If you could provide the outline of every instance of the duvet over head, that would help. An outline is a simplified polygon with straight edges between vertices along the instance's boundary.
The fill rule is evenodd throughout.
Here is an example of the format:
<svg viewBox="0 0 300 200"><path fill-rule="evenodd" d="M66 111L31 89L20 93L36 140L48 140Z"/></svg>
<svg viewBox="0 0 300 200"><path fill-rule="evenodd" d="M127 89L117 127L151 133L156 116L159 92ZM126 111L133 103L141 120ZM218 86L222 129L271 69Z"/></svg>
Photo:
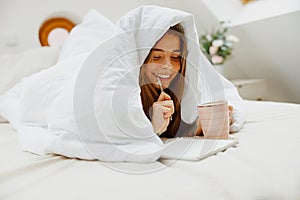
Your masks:
<svg viewBox="0 0 300 200"><path fill-rule="evenodd" d="M95 10L90 11L81 24L75 27L62 50L58 63L50 68L25 78L0 98L0 113L12 123L18 132L23 150L38 154L59 154L69 157L107 161L154 162L161 156L164 145L161 140L154 132L151 122L144 113L140 95L139 76L140 69L151 49L170 27L180 23L184 29L187 46L185 81L184 91L181 103L181 119L188 124L194 123L198 116L196 108L198 104L225 99L239 111L242 110L242 101L233 85L216 72L200 50L194 20L191 14L177 10L154 6L141 6L124 15L115 25ZM231 130L236 132L243 125L244 118L241 112L237 112ZM87 37L89 42L76 46L74 41L80 37ZM96 28L99 34L89 38L88 28ZM18 111L12 108L17 107Z"/></svg>

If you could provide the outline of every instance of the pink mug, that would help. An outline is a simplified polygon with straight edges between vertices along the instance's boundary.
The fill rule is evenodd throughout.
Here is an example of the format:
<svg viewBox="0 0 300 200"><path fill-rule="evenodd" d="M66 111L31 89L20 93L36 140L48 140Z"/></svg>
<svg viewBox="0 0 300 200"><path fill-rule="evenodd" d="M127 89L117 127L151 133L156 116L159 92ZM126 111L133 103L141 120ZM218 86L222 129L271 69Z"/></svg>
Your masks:
<svg viewBox="0 0 300 200"><path fill-rule="evenodd" d="M201 124L203 133L205 138L210 139L227 139L229 136L229 117L228 104L226 100L221 100L223 101L212 102L199 105L198 106L198 112L200 123Z"/></svg>

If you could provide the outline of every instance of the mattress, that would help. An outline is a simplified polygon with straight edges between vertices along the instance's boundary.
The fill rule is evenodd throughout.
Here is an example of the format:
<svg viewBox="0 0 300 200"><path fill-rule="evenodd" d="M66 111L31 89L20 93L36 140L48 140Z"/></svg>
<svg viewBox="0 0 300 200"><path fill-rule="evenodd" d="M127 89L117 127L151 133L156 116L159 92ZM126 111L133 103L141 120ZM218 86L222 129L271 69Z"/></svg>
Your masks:
<svg viewBox="0 0 300 200"><path fill-rule="evenodd" d="M20 200L27 199L52 199L103 199L107 200L112 199L187 199L191 200L208 199L241 199L245 200L262 199L289 199L300 199L300 152L299 148L300 140L299 126L300 122L300 105L284 103L247 101L248 115L247 121L241 131L235 135L239 140L239 145L198 162L182 161L172 161L160 160L154 163L107 163L96 161L88 161L68 158L56 155L39 156L21 151L17 134L11 125L7 123L0 124L0 199Z"/></svg>

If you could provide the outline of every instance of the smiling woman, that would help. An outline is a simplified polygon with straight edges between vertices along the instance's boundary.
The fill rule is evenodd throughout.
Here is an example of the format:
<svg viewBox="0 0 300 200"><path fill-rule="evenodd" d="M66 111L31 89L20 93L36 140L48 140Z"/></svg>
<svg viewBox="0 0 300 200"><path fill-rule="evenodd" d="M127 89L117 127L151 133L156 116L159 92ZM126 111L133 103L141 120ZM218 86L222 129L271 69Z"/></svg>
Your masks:
<svg viewBox="0 0 300 200"><path fill-rule="evenodd" d="M61 47L62 44L69 34L69 33L75 25L73 22L66 18L58 17L56 18L51 18L45 21L41 26L39 30L39 39L42 46L52 46Z"/></svg>
<svg viewBox="0 0 300 200"><path fill-rule="evenodd" d="M180 125L184 125L181 119L180 108L180 104L183 94L186 60L185 62L186 52L186 42L183 27L179 24L171 27L163 37L159 40L156 43L146 58L140 72L140 77L141 97L144 111L147 117L151 120L155 133L163 137L174 137L178 132ZM159 86L157 81L161 82L164 89L164 91L159 90ZM185 126L186 131L190 129Z"/></svg>

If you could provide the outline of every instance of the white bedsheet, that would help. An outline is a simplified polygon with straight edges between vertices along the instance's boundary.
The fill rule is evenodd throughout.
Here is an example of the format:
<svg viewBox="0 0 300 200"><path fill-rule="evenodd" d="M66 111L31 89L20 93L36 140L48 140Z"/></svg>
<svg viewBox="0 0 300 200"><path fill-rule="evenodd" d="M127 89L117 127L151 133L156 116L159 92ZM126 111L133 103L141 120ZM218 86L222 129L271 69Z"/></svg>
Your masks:
<svg viewBox="0 0 300 200"><path fill-rule="evenodd" d="M299 148L300 140L300 105L268 102L258 102L246 101L249 112L247 122L240 132L235 135L239 138L239 144L237 148L231 148L214 156L198 162L178 161L165 167L168 163L157 162L153 163L103 163L96 161L87 161L67 158L60 156L38 156L22 152L18 143L16 133L9 124L0 124L0 199L20 200L27 199L52 199L103 199L107 200L112 199L176 199L180 200L185 199L193 200L206 199L231 200L235 199L240 200L268 199L275 200L293 200L300 199L300 152ZM128 170L132 172L142 172L139 174L124 173L117 170ZM157 168L163 168L155 172L142 173Z"/></svg>

